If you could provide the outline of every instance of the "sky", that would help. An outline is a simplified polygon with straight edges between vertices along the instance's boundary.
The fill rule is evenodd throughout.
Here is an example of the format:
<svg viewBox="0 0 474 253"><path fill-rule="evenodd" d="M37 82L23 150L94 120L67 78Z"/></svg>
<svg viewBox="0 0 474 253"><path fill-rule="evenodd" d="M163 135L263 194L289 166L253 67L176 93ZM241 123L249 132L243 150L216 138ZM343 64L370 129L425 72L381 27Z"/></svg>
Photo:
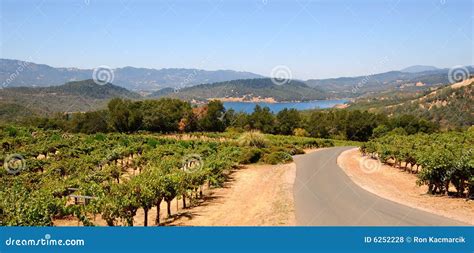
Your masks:
<svg viewBox="0 0 474 253"><path fill-rule="evenodd" d="M364 75L400 69L413 65L431 65L448 68L458 65L473 65L473 4L471 0L332 0L311 1L303 0L238 0L143 1L109 1L87 0L75 1L45 0L41 1L1 0L0 58L25 60L60 67L94 68L103 65L115 68L127 66L151 68L196 68L209 70L226 69L254 72L266 76L271 76L280 68L293 78L300 79L323 78Z"/></svg>

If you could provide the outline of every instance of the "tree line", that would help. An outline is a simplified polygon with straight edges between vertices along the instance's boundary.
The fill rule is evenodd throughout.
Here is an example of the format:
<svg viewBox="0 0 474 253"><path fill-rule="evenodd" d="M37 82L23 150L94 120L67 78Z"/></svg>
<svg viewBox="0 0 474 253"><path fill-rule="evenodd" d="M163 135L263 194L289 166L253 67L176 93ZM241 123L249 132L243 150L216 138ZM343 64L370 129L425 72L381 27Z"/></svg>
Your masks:
<svg viewBox="0 0 474 253"><path fill-rule="evenodd" d="M106 110L69 114L63 114L48 118L38 118L31 121L34 126L47 129L61 129L65 131L77 133L118 132L130 133L140 131L167 133L198 132L222 132L229 128L239 131L258 130L264 133L338 139L345 140L364 141L381 136L395 129L400 132L408 134L423 133L432 133L438 131L439 126L429 121L410 115L403 115L394 117L358 110L342 110L338 109L324 110L301 111L286 108L277 113L273 113L269 108L256 105L252 113L236 112L232 109L226 110L222 102L215 100L203 105L194 105L178 99L166 98L155 100L134 101L116 98L109 102Z"/></svg>

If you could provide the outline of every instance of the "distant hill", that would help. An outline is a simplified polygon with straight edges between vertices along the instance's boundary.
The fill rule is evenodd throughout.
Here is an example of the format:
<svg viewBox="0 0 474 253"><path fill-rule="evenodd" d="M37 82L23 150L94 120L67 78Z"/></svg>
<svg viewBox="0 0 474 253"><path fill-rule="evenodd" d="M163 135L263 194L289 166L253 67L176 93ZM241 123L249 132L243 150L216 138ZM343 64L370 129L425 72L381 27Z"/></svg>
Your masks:
<svg viewBox="0 0 474 253"><path fill-rule="evenodd" d="M129 91L124 88L113 85L109 83L100 86L90 79L90 80L71 82L59 86L43 87L19 87L0 89L0 106L3 108L0 111L0 118L4 118L16 111L19 114L26 114L28 113L40 115L49 115L56 112L70 112L87 111L105 108L107 102L111 99L117 97L131 99L137 99L142 97L136 93Z"/></svg>
<svg viewBox="0 0 474 253"><path fill-rule="evenodd" d="M375 103L372 103L371 111L381 112L393 115L410 114L423 117L435 122L440 123L444 128L462 127L474 125L474 77L461 82L446 86L414 99L406 100L397 104L394 104L386 106Z"/></svg>
<svg viewBox="0 0 474 253"><path fill-rule="evenodd" d="M342 98L346 97L353 98L363 96L377 96L383 92L394 92L411 93L422 90L428 90L433 87L437 87L442 86L449 82L449 69L440 69L435 70L413 73L397 71L393 71L365 76L350 77L346 77L327 79L314 79L306 81L309 86L319 88L333 96ZM474 67L466 67L470 72L474 74Z"/></svg>
<svg viewBox="0 0 474 253"><path fill-rule="evenodd" d="M113 69L114 78L113 84L135 91L155 91L166 87L181 88L204 83L209 83L241 79L259 78L263 76L253 73L228 70L222 70L210 71L195 69L181 69L177 68L155 69L126 67ZM93 75L93 69L61 68L55 68L47 65L8 59L0 59L0 85L11 87L17 87L21 86L32 87L40 87L60 85L70 81L77 81L91 79Z"/></svg>
<svg viewBox="0 0 474 253"><path fill-rule="evenodd" d="M415 65L399 70L402 72L412 73L416 73L428 71L432 71L441 70L438 68L433 66L419 65Z"/></svg>
<svg viewBox="0 0 474 253"><path fill-rule="evenodd" d="M151 97L158 97L165 96L178 98L190 101L191 100L201 101L213 98L220 98L230 100L254 101L258 100L279 101L306 101L326 98L326 94L319 89L310 87L303 82L299 81L293 80L281 85L277 85L273 83L272 79L268 78L237 80L207 84L203 84L174 91L170 89L162 90L152 94Z"/></svg>

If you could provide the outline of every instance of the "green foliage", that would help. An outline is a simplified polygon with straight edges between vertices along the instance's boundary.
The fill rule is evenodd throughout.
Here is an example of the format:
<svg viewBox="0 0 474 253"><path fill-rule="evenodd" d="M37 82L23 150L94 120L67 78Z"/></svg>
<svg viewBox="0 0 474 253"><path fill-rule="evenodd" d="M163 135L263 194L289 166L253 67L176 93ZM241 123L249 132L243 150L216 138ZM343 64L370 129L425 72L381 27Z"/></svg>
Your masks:
<svg viewBox="0 0 474 253"><path fill-rule="evenodd" d="M404 164L404 170L409 170L413 172L415 166L418 173L418 185L428 185L428 193L433 194L447 194L450 183L455 186L457 196L473 197L474 194L472 186L474 171L474 155L472 147L474 146L474 135L470 132L449 132L429 135L425 134L408 135L404 134L400 135L396 130L392 132L380 138L375 139L365 144L360 148L362 152L373 157L377 157L384 162L391 160L394 161L394 166L401 167L402 161Z"/></svg>
<svg viewBox="0 0 474 253"><path fill-rule="evenodd" d="M263 150L262 150L258 148L247 148L242 151L241 157L239 162L242 164L248 164L255 163L259 162L261 158L262 158L264 153Z"/></svg>
<svg viewBox="0 0 474 253"><path fill-rule="evenodd" d="M277 113L276 117L277 127L277 132L284 135L289 135L293 134L294 130L300 126L301 124L301 118L299 112L295 109L288 109L286 108L281 111ZM300 130L300 134L305 134L301 132Z"/></svg>
<svg viewBox="0 0 474 253"><path fill-rule="evenodd" d="M123 100L118 98L114 98L109 102L108 106L110 117L111 124L114 129L119 132L129 132L138 130L141 124L142 118L143 117L140 110L138 110L139 107L134 103L129 100Z"/></svg>
<svg viewBox="0 0 474 253"><path fill-rule="evenodd" d="M380 137L394 129L401 128L409 134L413 134L421 132L430 133L437 131L437 125L422 119L410 116L390 117L365 111L353 110L326 110L324 111L317 111L305 112L304 121L305 130L313 137L357 141L366 141L372 138Z"/></svg>
<svg viewBox="0 0 474 253"><path fill-rule="evenodd" d="M290 161L291 155L302 153L302 149L335 145L331 141L304 137L269 135L252 132L246 139L244 146L238 145L242 134L229 132L219 133L195 133L194 136L199 138L184 141L149 133L136 133L128 134L116 133L76 134L66 133L59 130L47 130L13 126L0 128L0 154L2 158L9 154L21 154L26 162L25 169L16 175L6 173L6 170L0 170L0 214L2 225L14 225L23 226L30 225L51 226L54 220L74 215L84 226L94 225L92 215L100 215L108 225L132 225L138 209L149 210L160 205L161 201L168 202L175 198L195 198L197 190L206 183L212 187L222 186L230 170L239 164L264 162L281 163ZM191 154L200 158L202 164L192 171L183 172L183 165ZM91 196L86 205L72 205L69 197L71 193L75 195ZM160 220L155 218L155 224L160 224ZM3 158L0 163L3 168Z"/></svg>
<svg viewBox="0 0 474 253"><path fill-rule="evenodd" d="M184 116L191 113L191 108L190 104L180 100L175 99L165 98L166 99L154 100L144 100L138 108L142 112L143 116L143 123L140 127L144 130L159 132L178 132L179 123Z"/></svg>
<svg viewBox="0 0 474 253"><path fill-rule="evenodd" d="M249 115L248 122L250 128L253 129L261 131L265 133L273 133L275 129L275 118L273 114L268 107L262 107L258 105L256 105L253 113Z"/></svg>
<svg viewBox="0 0 474 253"><path fill-rule="evenodd" d="M108 123L108 111L92 111L94 112L79 113L75 113L71 115L71 120L67 126L71 132L80 133L92 134L93 133L105 133L110 131Z"/></svg>
<svg viewBox="0 0 474 253"><path fill-rule="evenodd" d="M204 131L216 132L220 132L224 131L226 126L225 123L225 109L223 103L217 100L212 100L207 105L207 111L205 115L198 121L198 126L199 130Z"/></svg>
<svg viewBox="0 0 474 253"><path fill-rule="evenodd" d="M87 134L76 134L55 130L47 130L14 126L10 127L0 127L0 156L4 157L9 154L21 154L26 162L26 167L17 175L8 174L5 170L0 170L0 216L3 225L52 225L54 220L74 215L85 226L94 225L92 215L100 215L110 226L121 225L132 225L138 209L147 210L160 206L163 200L168 205L172 199L181 198L193 201L202 185L208 184L212 188L222 186L231 170L239 164L256 163L283 163L291 161L291 155L304 153L302 149L335 146L335 141L305 137L272 135L255 132L240 133L236 132L210 132L190 133L190 140L181 140L180 135L171 137L144 132L127 134L114 132ZM84 205L72 205L68 197L70 193L93 197ZM184 165L191 155L200 158L200 164L194 171L183 171ZM133 102L116 101L126 105L133 109ZM160 224L159 218L155 218L154 224ZM148 215L144 215L148 224ZM134 106L143 105L137 102ZM71 188L78 189L71 192Z"/></svg>
<svg viewBox="0 0 474 253"><path fill-rule="evenodd" d="M291 155L289 153L281 151L276 151L278 152L273 152L264 156L264 162L270 164L274 164L287 163L293 161L293 159Z"/></svg>

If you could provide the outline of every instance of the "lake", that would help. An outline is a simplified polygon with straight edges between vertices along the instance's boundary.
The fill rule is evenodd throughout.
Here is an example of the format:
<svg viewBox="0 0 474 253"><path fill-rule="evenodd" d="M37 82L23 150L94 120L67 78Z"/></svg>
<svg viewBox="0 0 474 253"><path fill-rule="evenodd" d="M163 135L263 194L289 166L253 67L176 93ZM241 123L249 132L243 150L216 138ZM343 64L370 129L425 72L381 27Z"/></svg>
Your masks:
<svg viewBox="0 0 474 253"><path fill-rule="evenodd" d="M293 108L299 110L315 109L318 108L320 109L331 108L338 104L343 104L349 101L347 100L342 99L338 100L318 100L302 102L281 102L277 103L257 102L224 102L224 107L227 109L232 109L238 112L244 112L249 113L253 112L255 106L259 105L263 107L266 106L270 108L270 110L276 113L286 108Z"/></svg>

